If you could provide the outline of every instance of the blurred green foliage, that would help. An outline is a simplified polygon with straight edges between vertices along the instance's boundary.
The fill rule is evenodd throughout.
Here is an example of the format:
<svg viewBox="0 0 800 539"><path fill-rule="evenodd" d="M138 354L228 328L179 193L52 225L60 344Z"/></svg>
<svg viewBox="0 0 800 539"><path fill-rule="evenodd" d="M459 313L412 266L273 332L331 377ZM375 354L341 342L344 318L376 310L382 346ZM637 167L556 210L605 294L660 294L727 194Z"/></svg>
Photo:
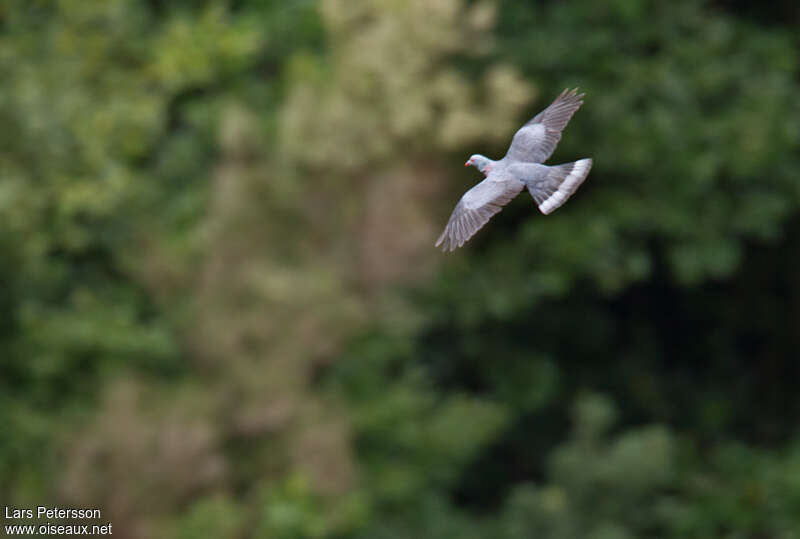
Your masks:
<svg viewBox="0 0 800 539"><path fill-rule="evenodd" d="M15 506L46 504L98 507L123 537L370 538L795 538L800 536L800 403L795 386L800 373L800 102L800 15L794 2L616 0L612 2L417 0L226 1L10 0L0 5L0 337L0 498ZM501 156L515 128L568 85L586 90L586 104L572 121L552 162L594 157L591 179L565 208L544 219L522 195L459 253L443 257L431 247L457 196L476 179L458 165L472 152Z"/></svg>

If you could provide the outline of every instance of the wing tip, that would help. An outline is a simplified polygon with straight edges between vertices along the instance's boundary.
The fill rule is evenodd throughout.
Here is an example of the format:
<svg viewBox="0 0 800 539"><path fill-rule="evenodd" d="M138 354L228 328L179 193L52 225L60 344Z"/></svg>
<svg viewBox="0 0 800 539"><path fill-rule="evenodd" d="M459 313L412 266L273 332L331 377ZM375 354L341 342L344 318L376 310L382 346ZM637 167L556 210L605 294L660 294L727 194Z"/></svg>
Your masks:
<svg viewBox="0 0 800 539"><path fill-rule="evenodd" d="M452 245L452 240L448 234L448 229L447 227L440 236L434 245L435 248L438 248L441 244L442 248L442 252L447 252L449 247L451 252L454 249Z"/></svg>
<svg viewBox="0 0 800 539"><path fill-rule="evenodd" d="M442 252L452 252L466 243L466 239L456 240L452 235L448 235L448 230L446 229L434 245L437 249L441 244Z"/></svg>
<svg viewBox="0 0 800 539"><path fill-rule="evenodd" d="M559 97L567 97L574 98L577 100L582 100L585 96L585 92L578 93L581 88L577 86L573 88L565 88Z"/></svg>

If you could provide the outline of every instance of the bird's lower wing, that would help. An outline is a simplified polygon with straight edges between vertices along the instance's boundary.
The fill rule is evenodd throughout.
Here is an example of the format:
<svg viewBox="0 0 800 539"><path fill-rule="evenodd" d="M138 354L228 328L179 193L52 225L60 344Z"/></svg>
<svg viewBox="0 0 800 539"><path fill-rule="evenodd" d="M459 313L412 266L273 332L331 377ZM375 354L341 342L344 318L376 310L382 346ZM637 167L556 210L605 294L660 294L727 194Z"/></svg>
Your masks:
<svg viewBox="0 0 800 539"><path fill-rule="evenodd" d="M497 213L522 190L524 184L517 179L508 177L496 178L490 174L486 179L467 191L457 205L452 214L445 229L434 246L443 245L443 251L450 250L460 247L468 240Z"/></svg>

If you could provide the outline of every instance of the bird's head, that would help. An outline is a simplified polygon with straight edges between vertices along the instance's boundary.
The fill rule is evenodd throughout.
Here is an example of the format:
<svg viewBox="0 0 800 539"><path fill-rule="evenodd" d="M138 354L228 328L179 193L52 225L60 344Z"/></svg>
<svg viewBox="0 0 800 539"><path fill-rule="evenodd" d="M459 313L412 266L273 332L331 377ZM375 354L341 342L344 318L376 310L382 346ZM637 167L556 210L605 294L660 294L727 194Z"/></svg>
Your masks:
<svg viewBox="0 0 800 539"><path fill-rule="evenodd" d="M466 161L464 166L472 166L476 167L479 171L485 174L488 174L492 161L488 158L480 154L474 154Z"/></svg>

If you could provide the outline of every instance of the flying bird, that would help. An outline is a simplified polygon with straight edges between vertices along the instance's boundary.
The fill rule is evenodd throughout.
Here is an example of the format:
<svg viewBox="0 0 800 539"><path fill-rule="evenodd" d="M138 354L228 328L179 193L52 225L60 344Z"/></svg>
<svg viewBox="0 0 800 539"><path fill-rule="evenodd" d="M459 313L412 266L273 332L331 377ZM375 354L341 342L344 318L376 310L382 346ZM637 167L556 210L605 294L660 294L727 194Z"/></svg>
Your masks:
<svg viewBox="0 0 800 539"><path fill-rule="evenodd" d="M450 250L460 247L526 187L542 213L549 214L563 204L577 189L586 178L592 166L592 159L588 158L565 164L550 166L541 164L550 157L561 138L561 133L572 116L583 103L583 93L577 95L577 88L572 90L565 89L550 105L517 131L506 154L502 159L495 161L481 154L473 154L464 166L475 166L486 178L466 192L456 206L443 232L437 241L436 246L443 245L443 251Z"/></svg>

